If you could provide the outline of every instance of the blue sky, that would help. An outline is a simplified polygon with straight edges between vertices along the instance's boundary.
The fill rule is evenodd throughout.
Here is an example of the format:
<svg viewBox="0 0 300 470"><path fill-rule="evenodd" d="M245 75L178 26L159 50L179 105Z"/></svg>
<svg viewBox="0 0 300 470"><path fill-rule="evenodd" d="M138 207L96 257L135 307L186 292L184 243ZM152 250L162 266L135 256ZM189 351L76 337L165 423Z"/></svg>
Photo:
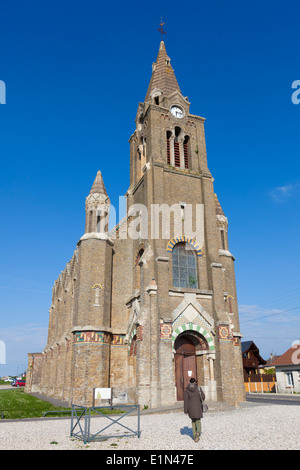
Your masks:
<svg viewBox="0 0 300 470"><path fill-rule="evenodd" d="M101 169L112 204L118 207L118 197L124 195L129 185L129 137L133 133L138 103L144 100L151 75L151 65L156 59L160 38L157 29L162 15L165 22L165 44L183 94L189 97L191 112L206 118L206 139L209 167L215 179L215 189L229 222L229 248L236 258L235 263L241 326L245 340L253 339L265 359L272 353L281 354L300 338L299 242L300 224L300 159L299 140L300 106L292 103L292 83L300 78L299 47L299 2L271 0L246 2L234 1L189 2L185 7L178 1L153 1L150 6L141 2L57 1L17 0L13 2L1 2L0 33L0 79L6 83L6 104L0 106L0 202L1 206L0 339L6 343L6 365L0 365L0 375L19 372L27 367L27 352L39 352L46 346L48 319L53 283L70 259L83 232L85 219L84 203L97 172Z"/></svg>

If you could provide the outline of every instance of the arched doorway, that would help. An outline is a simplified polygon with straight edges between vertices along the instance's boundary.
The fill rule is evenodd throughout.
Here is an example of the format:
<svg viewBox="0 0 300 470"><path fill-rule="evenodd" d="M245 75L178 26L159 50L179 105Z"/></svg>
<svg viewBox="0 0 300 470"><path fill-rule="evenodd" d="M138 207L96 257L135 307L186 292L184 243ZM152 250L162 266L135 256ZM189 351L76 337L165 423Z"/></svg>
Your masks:
<svg viewBox="0 0 300 470"><path fill-rule="evenodd" d="M200 373L197 366L197 352L209 349L206 341L202 336L195 332L185 332L177 337L174 345L175 355L175 381L177 392L177 400L180 401L184 399L184 391L189 382L191 377L195 377L197 381Z"/></svg>

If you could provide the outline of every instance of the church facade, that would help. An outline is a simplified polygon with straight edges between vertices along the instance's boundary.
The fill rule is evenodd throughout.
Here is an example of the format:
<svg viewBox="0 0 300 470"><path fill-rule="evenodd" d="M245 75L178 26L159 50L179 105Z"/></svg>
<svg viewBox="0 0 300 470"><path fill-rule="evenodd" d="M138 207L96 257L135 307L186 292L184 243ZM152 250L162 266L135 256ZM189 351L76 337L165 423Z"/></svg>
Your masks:
<svg viewBox="0 0 300 470"><path fill-rule="evenodd" d="M214 192L213 179L207 164L204 128L204 118L189 113L190 103L182 94L163 41L161 41L156 62L152 65L152 75L144 102L139 104L136 119L136 128L130 139L130 184L126 196L127 210L126 217L109 231L110 200L99 170L85 203L86 215L85 232L78 242L73 257L55 282L49 316L48 341L42 353L28 353L28 371L25 391L41 393L81 405L92 406L94 388L112 388L114 403L132 403L154 407L172 404L183 399L184 389L192 376L197 378L209 400L217 400L235 404L245 399L239 320L233 255L228 246L228 221Z"/></svg>

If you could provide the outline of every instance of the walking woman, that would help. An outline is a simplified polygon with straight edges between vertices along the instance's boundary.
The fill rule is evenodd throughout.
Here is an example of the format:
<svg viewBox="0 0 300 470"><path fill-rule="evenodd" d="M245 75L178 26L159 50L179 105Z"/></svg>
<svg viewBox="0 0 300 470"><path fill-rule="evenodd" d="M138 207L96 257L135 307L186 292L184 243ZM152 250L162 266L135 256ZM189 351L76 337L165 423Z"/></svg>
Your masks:
<svg viewBox="0 0 300 470"><path fill-rule="evenodd" d="M192 421L193 436L196 443L199 441L201 433L201 418L203 417L202 408L202 403L205 399L205 395L201 387L198 387L197 382L195 378L191 378L189 383L185 390L184 395L184 413L189 415L189 416Z"/></svg>

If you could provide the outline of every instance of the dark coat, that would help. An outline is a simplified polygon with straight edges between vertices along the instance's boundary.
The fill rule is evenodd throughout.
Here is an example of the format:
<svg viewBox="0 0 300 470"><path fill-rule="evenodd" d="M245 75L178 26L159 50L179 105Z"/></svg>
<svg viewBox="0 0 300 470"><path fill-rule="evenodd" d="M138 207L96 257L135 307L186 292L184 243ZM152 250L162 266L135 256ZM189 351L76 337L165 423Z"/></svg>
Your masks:
<svg viewBox="0 0 300 470"><path fill-rule="evenodd" d="M193 383L189 383L185 390L184 395L184 413L188 413L189 417L192 419L199 419L203 416L202 412L201 399L201 397L204 402L205 398L205 395L201 387L198 388L197 384ZM200 399L200 392L202 394Z"/></svg>

